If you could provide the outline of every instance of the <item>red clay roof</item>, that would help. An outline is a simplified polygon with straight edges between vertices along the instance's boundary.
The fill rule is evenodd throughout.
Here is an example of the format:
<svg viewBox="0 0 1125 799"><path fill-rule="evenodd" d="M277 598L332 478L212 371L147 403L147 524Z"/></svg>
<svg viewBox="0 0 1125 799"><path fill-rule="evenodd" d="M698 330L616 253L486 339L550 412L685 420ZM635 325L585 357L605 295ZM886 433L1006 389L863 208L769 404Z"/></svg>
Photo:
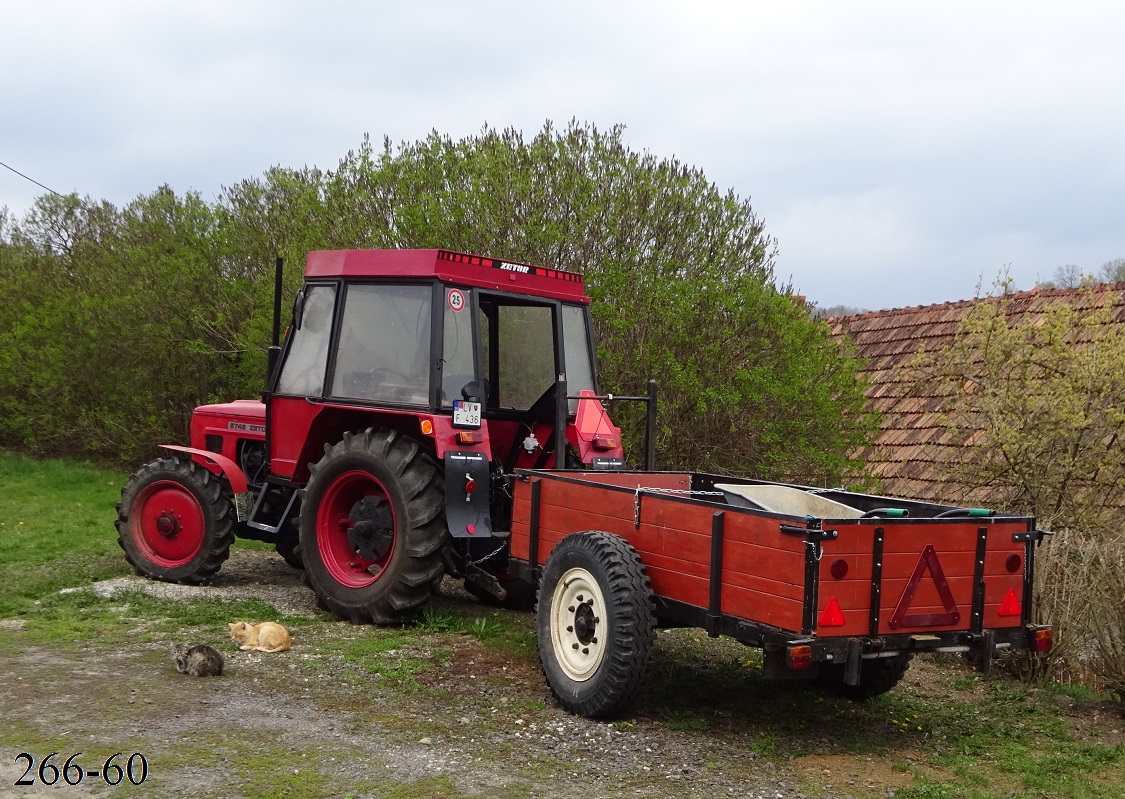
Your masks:
<svg viewBox="0 0 1125 799"><path fill-rule="evenodd" d="M940 484L935 464L950 462L972 437L954 436L941 422L941 408L949 395L936 385L920 387L912 379L910 363L921 350L932 353L950 345L965 315L976 303L997 301L996 296L934 305L871 312L828 319L834 337L849 335L866 365L860 373L871 385L867 393L868 407L882 412L880 431L872 446L861 452L871 474L880 477L884 494L935 501L954 501L948 484ZM1111 316L1114 323L1125 324L1125 283L1096 285L1091 292L1083 289L1035 290L1006 295L1009 324L1027 315L1042 312L1050 303L1067 302L1082 310L1103 306L1107 302L1116 307Z"/></svg>

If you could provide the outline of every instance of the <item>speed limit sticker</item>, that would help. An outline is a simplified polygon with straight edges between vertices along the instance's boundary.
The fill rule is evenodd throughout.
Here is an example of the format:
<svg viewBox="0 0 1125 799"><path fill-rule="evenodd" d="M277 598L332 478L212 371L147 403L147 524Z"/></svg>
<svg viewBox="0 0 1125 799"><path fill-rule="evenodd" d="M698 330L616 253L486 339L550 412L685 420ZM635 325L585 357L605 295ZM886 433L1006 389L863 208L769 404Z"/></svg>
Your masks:
<svg viewBox="0 0 1125 799"><path fill-rule="evenodd" d="M461 311L465 306L465 298L461 290L455 289L451 289L448 294L447 300L450 308L455 312Z"/></svg>

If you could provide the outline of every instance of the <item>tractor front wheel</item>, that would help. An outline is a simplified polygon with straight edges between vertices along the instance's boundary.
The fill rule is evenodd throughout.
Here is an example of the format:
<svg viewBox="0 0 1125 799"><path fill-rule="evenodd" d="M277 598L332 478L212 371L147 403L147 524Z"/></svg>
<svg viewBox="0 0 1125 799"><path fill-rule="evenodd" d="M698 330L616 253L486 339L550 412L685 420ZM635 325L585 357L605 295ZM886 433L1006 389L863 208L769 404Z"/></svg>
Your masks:
<svg viewBox="0 0 1125 799"><path fill-rule="evenodd" d="M214 576L227 558L234 537L232 508L230 498L219 479L193 461L176 458L162 458L145 465L134 474L123 489L116 523L119 544L138 574L165 581L193 584L203 582Z"/></svg>
<svg viewBox="0 0 1125 799"><path fill-rule="evenodd" d="M398 624L409 617L428 600L435 582L445 573L440 551L449 537L444 524L444 486L435 462L416 442L394 431L369 429L361 434L346 433L341 442L327 448L322 460L310 467L311 475L304 492L299 522L299 547L296 553L305 566L305 580L316 594L321 607L340 618L359 623Z"/></svg>
<svg viewBox="0 0 1125 799"><path fill-rule="evenodd" d="M553 549L545 565L540 582L536 620L540 660L548 685L561 706L569 712L591 717L615 716L624 710L632 700L643 679L654 643L655 615L650 583L636 550L621 537L603 532L582 532L566 536Z"/></svg>

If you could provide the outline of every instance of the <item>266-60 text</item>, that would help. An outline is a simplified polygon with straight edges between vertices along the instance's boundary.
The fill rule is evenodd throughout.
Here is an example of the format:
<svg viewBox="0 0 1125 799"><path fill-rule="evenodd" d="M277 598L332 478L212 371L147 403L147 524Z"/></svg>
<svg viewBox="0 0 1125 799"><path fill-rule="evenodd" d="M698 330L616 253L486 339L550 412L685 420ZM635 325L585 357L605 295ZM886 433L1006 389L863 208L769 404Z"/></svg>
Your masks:
<svg viewBox="0 0 1125 799"><path fill-rule="evenodd" d="M73 786L80 784L86 777L95 780L99 779L109 785L116 786L126 780L133 785L141 785L147 778L149 771L148 762L145 756L138 752L130 754L123 767L113 761L125 757L124 753L116 753L104 761L100 768L86 769L77 762L81 752L69 756L60 766L51 761L61 754L56 752L42 758L36 771L36 759L31 753L20 753L14 758L15 762L25 761L27 766L22 776L14 784L18 786L31 786L36 784L36 775L43 785L52 786L60 783Z"/></svg>

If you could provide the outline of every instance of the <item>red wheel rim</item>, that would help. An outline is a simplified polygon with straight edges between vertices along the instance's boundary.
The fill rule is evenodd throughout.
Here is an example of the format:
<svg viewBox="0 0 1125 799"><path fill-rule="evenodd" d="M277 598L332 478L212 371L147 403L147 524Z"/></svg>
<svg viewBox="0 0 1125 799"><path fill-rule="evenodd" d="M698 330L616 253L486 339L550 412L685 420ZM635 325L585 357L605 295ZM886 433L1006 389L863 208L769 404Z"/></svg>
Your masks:
<svg viewBox="0 0 1125 799"><path fill-rule="evenodd" d="M176 568L189 563L199 552L205 536L206 518L200 502L186 487L175 481L163 480L152 483L140 492L129 518L130 529L133 540L146 559L163 569Z"/></svg>
<svg viewBox="0 0 1125 799"><path fill-rule="evenodd" d="M376 582L393 555L397 536L384 556L377 560L364 559L353 551L348 539L348 532L351 525L350 516L355 505L366 497L374 497L386 499L394 517L393 507L381 483L365 471L349 471L336 478L326 490L317 513L317 545L326 569L337 582L349 588L363 588ZM396 517L393 528L398 527Z"/></svg>

